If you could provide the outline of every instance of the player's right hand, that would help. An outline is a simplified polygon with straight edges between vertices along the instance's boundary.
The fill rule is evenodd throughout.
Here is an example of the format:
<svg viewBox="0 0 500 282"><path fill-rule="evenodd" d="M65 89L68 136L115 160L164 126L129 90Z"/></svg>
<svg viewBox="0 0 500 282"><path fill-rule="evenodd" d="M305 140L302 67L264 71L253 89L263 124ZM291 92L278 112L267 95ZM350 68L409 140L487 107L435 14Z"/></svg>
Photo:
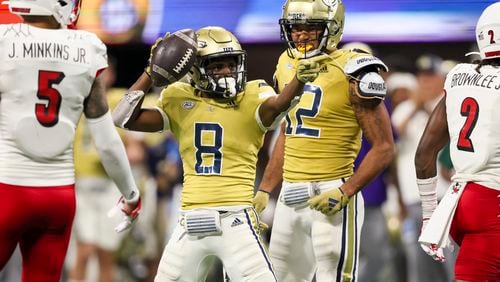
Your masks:
<svg viewBox="0 0 500 282"><path fill-rule="evenodd" d="M319 75L322 66L325 61L332 60L330 56L326 54L322 54L311 58L299 60L298 66L297 67L296 76L299 81L303 83L311 82L315 80Z"/></svg>
<svg viewBox="0 0 500 282"><path fill-rule="evenodd" d="M150 77L151 77L151 61L156 48L159 44L161 42L165 39L170 36L170 32L166 32L164 36L156 39L155 43L151 46L150 51L150 53L147 64L144 70L145 73Z"/></svg>
<svg viewBox="0 0 500 282"><path fill-rule="evenodd" d="M266 191L258 190L253 200L253 205L257 213L261 213L266 207L269 201L269 193L265 192Z"/></svg>
<svg viewBox="0 0 500 282"><path fill-rule="evenodd" d="M420 243L421 248L430 256L435 260L439 262L444 262L446 261L446 257L445 259L443 248L438 247L436 244L430 244Z"/></svg>
<svg viewBox="0 0 500 282"><path fill-rule="evenodd" d="M349 204L350 198L346 195L344 193L340 187L334 189L325 191L309 199L308 202L311 209L315 209L328 216L332 216L341 210Z"/></svg>
<svg viewBox="0 0 500 282"><path fill-rule="evenodd" d="M122 196L121 196L116 206L111 209L108 213L108 217L113 217L117 215L117 214L121 214L123 220L113 229L118 233L122 232L130 228L135 220L138 216L142 206L140 197L137 197L136 199L128 201Z"/></svg>
<svg viewBox="0 0 500 282"><path fill-rule="evenodd" d="M421 248L430 256L435 260L441 262L445 262L446 260L444 253L443 248L438 247L436 244L420 243ZM422 222L422 231L424 230L429 220L429 218L424 218Z"/></svg>

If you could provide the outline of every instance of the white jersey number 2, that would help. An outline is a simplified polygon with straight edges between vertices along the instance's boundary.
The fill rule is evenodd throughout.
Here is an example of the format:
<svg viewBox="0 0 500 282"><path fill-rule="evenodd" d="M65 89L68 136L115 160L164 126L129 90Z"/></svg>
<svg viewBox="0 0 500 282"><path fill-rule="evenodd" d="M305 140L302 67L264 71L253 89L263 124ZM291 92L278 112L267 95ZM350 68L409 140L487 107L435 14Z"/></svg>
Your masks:
<svg viewBox="0 0 500 282"><path fill-rule="evenodd" d="M460 131L460 133L457 144L458 149L463 151L474 152L474 148L472 140L470 138L472 132L477 122L479 114L479 106L477 101L474 98L468 97L462 101L460 114L466 118L465 123Z"/></svg>

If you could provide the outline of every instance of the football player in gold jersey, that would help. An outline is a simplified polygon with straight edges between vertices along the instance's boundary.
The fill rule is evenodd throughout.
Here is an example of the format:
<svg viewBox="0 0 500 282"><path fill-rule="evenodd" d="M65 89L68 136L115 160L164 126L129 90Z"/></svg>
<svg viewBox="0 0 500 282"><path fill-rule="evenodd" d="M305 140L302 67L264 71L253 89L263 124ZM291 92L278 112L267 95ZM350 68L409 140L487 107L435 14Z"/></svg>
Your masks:
<svg viewBox="0 0 500 282"><path fill-rule="evenodd" d="M386 92L385 85L378 71L387 69L383 62L369 54L350 50L336 49L343 33L344 19L344 6L341 0L289 0L285 3L283 15L280 21L282 37L288 44L287 51L280 56L275 74L278 90L283 89L293 79L296 68L301 59L327 55L332 59L324 64L317 79L306 84L301 100L287 115L258 191L254 199L256 210L260 213L267 205L269 192L283 180L280 196L276 207L270 246L270 255L279 281L311 281L315 274L318 282L331 281L354 281L357 277L359 241L364 212L362 195L358 192L390 163L394 155L394 146L388 113L382 101ZM353 164L360 147L362 133L373 145L357 171L353 174Z"/></svg>
<svg viewBox="0 0 500 282"><path fill-rule="evenodd" d="M279 124L286 112L298 102L306 82L312 81L318 76L321 65L327 56L302 61L294 77L278 96L264 80L246 81L246 54L234 36L225 29L211 26L200 29L196 32L198 43L197 59L191 74L191 83L177 82L168 86L162 92L156 108L141 108L141 101L145 91L150 87L152 82L147 72L140 77L122 100L113 114L116 125L133 130L148 131L171 130L178 140L184 173L181 217L163 254L155 281L204 281L213 258L218 257L222 262L229 278L234 281L276 281L273 268L259 234L259 219L252 206L257 154L263 143L263 137L267 130Z"/></svg>

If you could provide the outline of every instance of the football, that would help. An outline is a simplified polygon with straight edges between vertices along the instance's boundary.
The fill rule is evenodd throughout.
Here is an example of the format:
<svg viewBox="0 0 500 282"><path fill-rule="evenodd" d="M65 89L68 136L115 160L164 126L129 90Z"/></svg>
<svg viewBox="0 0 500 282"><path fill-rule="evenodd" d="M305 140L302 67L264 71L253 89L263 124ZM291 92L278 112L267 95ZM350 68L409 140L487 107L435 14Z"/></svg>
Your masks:
<svg viewBox="0 0 500 282"><path fill-rule="evenodd" d="M179 80L187 74L195 62L197 51L197 40L195 32L191 29L182 29L171 34L158 43L157 47L154 49L151 60L151 78L155 86L162 87L177 81Z"/></svg>

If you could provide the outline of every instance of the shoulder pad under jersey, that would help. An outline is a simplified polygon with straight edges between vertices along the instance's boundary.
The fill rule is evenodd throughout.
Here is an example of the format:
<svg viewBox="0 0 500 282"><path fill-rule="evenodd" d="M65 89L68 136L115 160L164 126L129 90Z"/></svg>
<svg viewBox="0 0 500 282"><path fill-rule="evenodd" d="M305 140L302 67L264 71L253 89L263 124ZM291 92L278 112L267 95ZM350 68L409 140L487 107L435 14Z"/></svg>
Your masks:
<svg viewBox="0 0 500 282"><path fill-rule="evenodd" d="M351 59L347 62L344 68L344 72L348 75L352 75L365 68L369 66L374 66L387 72L388 68L381 60L376 57L369 55L362 55L364 56L359 56Z"/></svg>

